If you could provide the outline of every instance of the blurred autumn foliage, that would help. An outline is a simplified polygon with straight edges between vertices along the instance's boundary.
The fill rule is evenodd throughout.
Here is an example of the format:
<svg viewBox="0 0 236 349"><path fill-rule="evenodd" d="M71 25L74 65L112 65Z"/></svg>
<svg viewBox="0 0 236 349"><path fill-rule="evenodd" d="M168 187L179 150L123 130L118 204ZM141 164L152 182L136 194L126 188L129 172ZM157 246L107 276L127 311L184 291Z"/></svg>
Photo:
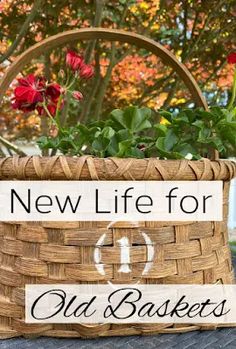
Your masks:
<svg viewBox="0 0 236 349"><path fill-rule="evenodd" d="M226 55L236 48L235 34L236 30L236 0L185 0L181 1L169 0L110 0L59 0L0 0L0 77L15 57L32 45L51 35L71 29L96 26L121 29L139 33L152 38L172 51L190 70L204 92L209 104L226 104L229 97L229 90L233 77L233 66L226 63ZM174 108L193 105L188 92L172 70L150 53L127 44L96 41L76 43L70 47L84 53L87 62L92 62L95 66L95 76L90 83L83 87L84 100L80 105L76 104L69 110L65 109L69 116L69 122L94 120L105 117L109 111L117 107L121 108L130 104L145 105L156 110L161 107ZM10 139L20 138L32 139L40 132L46 132L46 121L34 114L24 115L11 109L10 102L14 81L6 96L0 112L0 135ZM63 66L65 52L68 46L46 53L23 70L22 75L32 72L45 75L49 79L54 79Z"/></svg>

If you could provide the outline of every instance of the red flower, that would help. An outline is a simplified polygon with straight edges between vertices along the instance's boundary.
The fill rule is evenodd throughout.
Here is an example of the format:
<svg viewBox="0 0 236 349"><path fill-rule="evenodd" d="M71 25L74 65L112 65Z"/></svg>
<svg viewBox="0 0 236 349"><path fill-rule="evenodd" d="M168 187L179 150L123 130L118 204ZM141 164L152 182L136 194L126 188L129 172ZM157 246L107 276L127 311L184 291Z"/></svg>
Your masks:
<svg viewBox="0 0 236 349"><path fill-rule="evenodd" d="M14 109L18 109L24 112L28 112L32 111L36 109L40 115L46 114L45 110L41 103L45 101L47 108L53 117L56 113L57 106L60 95L64 92L61 86L57 83L53 83L47 86L45 79L41 77L37 77L31 74L26 77L18 79L19 85L15 88L14 92L14 96L12 106ZM60 107L63 107L64 102L62 99Z"/></svg>
<svg viewBox="0 0 236 349"><path fill-rule="evenodd" d="M72 95L75 99L79 101L83 99L83 94L79 91L74 91L72 94Z"/></svg>
<svg viewBox="0 0 236 349"><path fill-rule="evenodd" d="M37 105L35 108L40 116L44 114L45 114L45 110L44 109L41 105Z"/></svg>
<svg viewBox="0 0 236 349"><path fill-rule="evenodd" d="M51 100L55 102L59 101L58 100L58 99L63 92L63 88L58 84L57 83L53 83L47 86L49 87L46 88L46 92L45 92L47 97L50 97Z"/></svg>
<svg viewBox="0 0 236 349"><path fill-rule="evenodd" d="M233 52L229 54L227 58L228 63L231 64L236 64L236 52Z"/></svg>
<svg viewBox="0 0 236 349"><path fill-rule="evenodd" d="M67 53L66 58L66 64L74 71L79 70L82 65L84 62L83 57L75 52L71 50L70 49Z"/></svg>
<svg viewBox="0 0 236 349"><path fill-rule="evenodd" d="M28 112L35 110L36 104L30 104L22 102L15 100L12 104L13 109L17 109L27 113Z"/></svg>
<svg viewBox="0 0 236 349"><path fill-rule="evenodd" d="M49 104L47 107L48 110L52 116L55 116L57 108L57 104L51 103L53 104Z"/></svg>
<svg viewBox="0 0 236 349"><path fill-rule="evenodd" d="M47 106L47 108L49 112L52 115L50 116L55 116L56 114L57 107L57 103L49 103ZM47 114L43 106L39 105L37 107L36 105L36 110L37 110L39 115L47 115Z"/></svg>
<svg viewBox="0 0 236 349"><path fill-rule="evenodd" d="M63 98L60 102L60 106L58 105L59 99L59 98L64 92L63 87L56 83L51 83L46 89L46 93L45 91L46 98L47 108L51 115L54 116L55 116L58 107L61 111L64 105L64 101Z"/></svg>
<svg viewBox="0 0 236 349"><path fill-rule="evenodd" d="M25 112L31 111L35 109L36 104L43 101L43 94L45 86L45 79L41 78L42 77L37 77L30 73L27 77L18 79L19 84L20 85L15 88L14 92L13 105L12 103L13 108L21 110Z"/></svg>
<svg viewBox="0 0 236 349"><path fill-rule="evenodd" d="M32 74L31 74L26 77L27 78L22 78L18 80L19 84L14 90L15 98L18 101L22 101L26 102L30 104L40 102L44 99L43 98L42 92L45 85L45 81L42 78L36 77Z"/></svg>
<svg viewBox="0 0 236 349"><path fill-rule="evenodd" d="M32 74L29 74L29 75L23 78L19 78L18 81L19 85L22 86L36 86L40 89L43 89L45 86L45 78L43 77L37 77Z"/></svg>
<svg viewBox="0 0 236 349"><path fill-rule="evenodd" d="M91 65L83 64L80 69L80 77L86 79L87 79L91 78L94 74L94 69Z"/></svg>
<svg viewBox="0 0 236 349"><path fill-rule="evenodd" d="M58 105L59 97L64 93L63 89L60 85L56 83L51 83L53 84L48 85L45 91L45 97L46 105L48 110L52 116L55 116ZM40 116L41 115L45 115L47 113L46 112L43 106L39 105L36 108ZM61 100L60 105L60 109L62 109L64 105L64 100Z"/></svg>

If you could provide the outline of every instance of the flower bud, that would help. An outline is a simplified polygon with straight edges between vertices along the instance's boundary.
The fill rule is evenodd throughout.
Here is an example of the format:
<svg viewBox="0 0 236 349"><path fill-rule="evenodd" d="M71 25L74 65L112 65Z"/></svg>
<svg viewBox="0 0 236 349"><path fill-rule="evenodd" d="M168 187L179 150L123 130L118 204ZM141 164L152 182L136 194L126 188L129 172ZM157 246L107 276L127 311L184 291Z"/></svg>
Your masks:
<svg viewBox="0 0 236 349"><path fill-rule="evenodd" d="M84 60L82 56L71 50L69 50L66 55L66 64L74 71L80 69L84 62Z"/></svg>
<svg viewBox="0 0 236 349"><path fill-rule="evenodd" d="M94 69L91 65L83 64L80 69L80 77L86 79L90 79L94 74Z"/></svg>
<svg viewBox="0 0 236 349"><path fill-rule="evenodd" d="M58 74L61 79L64 79L65 77L65 73L63 69L60 69L59 74Z"/></svg>
<svg viewBox="0 0 236 349"><path fill-rule="evenodd" d="M82 100L83 99L83 95L82 94L80 91L74 91L72 94L72 95L74 98L75 99L78 101Z"/></svg>

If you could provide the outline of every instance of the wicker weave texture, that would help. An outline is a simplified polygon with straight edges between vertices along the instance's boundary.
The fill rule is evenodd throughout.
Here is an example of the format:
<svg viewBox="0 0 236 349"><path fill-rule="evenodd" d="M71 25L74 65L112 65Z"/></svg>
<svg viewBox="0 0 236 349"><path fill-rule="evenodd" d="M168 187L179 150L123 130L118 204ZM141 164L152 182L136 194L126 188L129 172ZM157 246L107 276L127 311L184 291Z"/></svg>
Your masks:
<svg viewBox="0 0 236 349"><path fill-rule="evenodd" d="M228 245L227 223L229 179L235 175L235 164L225 161L170 161L126 159L94 159L90 157L76 158L57 157L50 159L35 157L27 158L10 158L2 160L0 166L2 179L26 178L31 179L86 179L90 180L107 179L184 179L207 180L224 179L224 222L119 222L111 224L107 222L55 222L31 223L21 222L1 223L0 228L0 338L6 338L22 335L27 336L38 335L64 337L86 337L139 334L184 332L199 329L214 329L216 325L145 324L121 325L82 325L24 324L24 284L49 284L64 283L69 284L92 283L104 284L108 281L115 283L170 284L210 284L219 283L230 284L234 282L230 251ZM121 273L120 268L120 248L117 241L123 237L127 237L130 244L130 273ZM143 233L147 234L154 245L154 260L147 273L143 273L145 266L149 263L148 248L143 238ZM101 235L106 237L100 248L100 266L104 267L104 275L99 272L94 259L94 250Z"/></svg>
<svg viewBox="0 0 236 349"><path fill-rule="evenodd" d="M89 156L73 157L58 156L48 157L31 156L29 157L21 157L17 156L5 158L0 158L0 179L21 179L38 180L42 179L61 180L224 180L224 181L232 179L236 174L236 163L232 161L222 160L211 161L207 158L200 161L178 160L160 160L156 158L139 159L129 158L96 158Z"/></svg>

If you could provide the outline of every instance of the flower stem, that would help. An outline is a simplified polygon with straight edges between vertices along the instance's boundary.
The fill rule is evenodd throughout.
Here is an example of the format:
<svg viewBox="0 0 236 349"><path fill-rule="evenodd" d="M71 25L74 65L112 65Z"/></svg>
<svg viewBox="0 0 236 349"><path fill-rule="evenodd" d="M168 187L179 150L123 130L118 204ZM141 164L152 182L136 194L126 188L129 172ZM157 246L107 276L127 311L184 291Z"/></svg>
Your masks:
<svg viewBox="0 0 236 349"><path fill-rule="evenodd" d="M66 71L67 75L66 73L67 77L64 87L66 88L69 83L70 79L70 75L71 75L69 70L68 67Z"/></svg>
<svg viewBox="0 0 236 349"><path fill-rule="evenodd" d="M59 118L59 113L61 108L62 98L62 93L59 97L57 104L56 111L55 121L56 121L58 128L60 128L61 120Z"/></svg>
<svg viewBox="0 0 236 349"><path fill-rule="evenodd" d="M52 123L53 124L57 126L59 128L57 121L54 119L47 107L45 102L44 101L42 105L46 113L50 119Z"/></svg>
<svg viewBox="0 0 236 349"><path fill-rule="evenodd" d="M232 95L230 101L228 105L228 110L231 110L233 107L236 97L236 68L234 72L233 86L232 91Z"/></svg>
<svg viewBox="0 0 236 349"><path fill-rule="evenodd" d="M69 90L74 84L76 79L75 78L73 79L72 80L68 86L67 85L67 90Z"/></svg>

